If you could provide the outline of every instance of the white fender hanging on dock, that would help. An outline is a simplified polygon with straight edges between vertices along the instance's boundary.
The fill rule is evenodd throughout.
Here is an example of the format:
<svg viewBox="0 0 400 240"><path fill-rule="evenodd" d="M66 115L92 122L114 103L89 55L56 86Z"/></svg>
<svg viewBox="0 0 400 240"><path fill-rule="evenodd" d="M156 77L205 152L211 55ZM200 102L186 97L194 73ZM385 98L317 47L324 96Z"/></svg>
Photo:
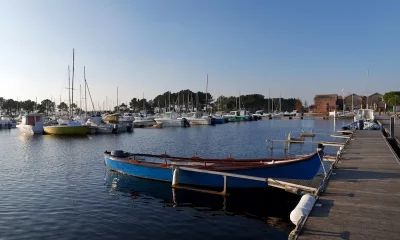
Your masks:
<svg viewBox="0 0 400 240"><path fill-rule="evenodd" d="M290 220L291 220L293 224L297 225L299 221L301 218L302 217L308 216L315 203L316 200L315 197L309 194L306 194L302 196L298 204L295 208L290 214Z"/></svg>

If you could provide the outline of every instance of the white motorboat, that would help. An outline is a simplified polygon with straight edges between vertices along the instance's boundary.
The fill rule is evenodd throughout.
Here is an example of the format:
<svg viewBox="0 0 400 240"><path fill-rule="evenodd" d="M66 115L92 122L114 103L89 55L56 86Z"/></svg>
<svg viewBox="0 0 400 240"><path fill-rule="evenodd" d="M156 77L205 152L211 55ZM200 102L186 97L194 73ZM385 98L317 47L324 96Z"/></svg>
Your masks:
<svg viewBox="0 0 400 240"><path fill-rule="evenodd" d="M12 117L6 116L1 116L0 119L0 129L7 129L16 128L16 121L11 118Z"/></svg>
<svg viewBox="0 0 400 240"><path fill-rule="evenodd" d="M103 119L105 123L113 125L115 124L118 129L118 131L123 132L132 132L133 130L133 121L130 120L133 120L129 117L122 117L121 114L117 113L114 114L106 115Z"/></svg>
<svg viewBox="0 0 400 240"><path fill-rule="evenodd" d="M100 114L95 115L91 116L90 116L85 124L89 126L90 126L91 132L94 133L115 133L119 132L119 128L118 124L110 124L105 122Z"/></svg>
<svg viewBox="0 0 400 240"><path fill-rule="evenodd" d="M148 127L152 126L156 124L156 120L155 122L154 117L146 117L141 115L139 116L135 116L134 119L133 123L134 127Z"/></svg>
<svg viewBox="0 0 400 240"><path fill-rule="evenodd" d="M211 122L211 117L207 116L203 116L202 112L191 112L187 117L183 117L187 119L190 125L210 125L212 121Z"/></svg>
<svg viewBox="0 0 400 240"><path fill-rule="evenodd" d="M282 112L276 112L272 114L272 117L275 118L281 118L283 114Z"/></svg>
<svg viewBox="0 0 400 240"><path fill-rule="evenodd" d="M163 127L182 127L186 126L185 123L186 121L187 123L189 122L185 119L187 118L179 118L178 114L175 112L167 112L161 117L153 119L156 121L157 125L159 125Z"/></svg>
<svg viewBox="0 0 400 240"><path fill-rule="evenodd" d="M253 117L257 117L259 119L269 119L271 116L271 114L266 113L265 114L263 110L259 110L257 111L253 114L252 115Z"/></svg>
<svg viewBox="0 0 400 240"><path fill-rule="evenodd" d="M374 121L375 119L375 114L373 109L361 109L357 110L355 117L354 115L354 120L355 122L360 120L367 121Z"/></svg>
<svg viewBox="0 0 400 240"><path fill-rule="evenodd" d="M20 124L16 126L22 133L35 134L43 134L44 130L43 126L47 126L48 125L44 123L44 116L43 114L35 113L31 113L33 114L28 114L24 116L21 118L21 122Z"/></svg>
<svg viewBox="0 0 400 240"><path fill-rule="evenodd" d="M230 111L230 113L228 114L223 115L223 119L225 119L229 122L235 122L236 120L236 116L240 116L240 115L239 111Z"/></svg>

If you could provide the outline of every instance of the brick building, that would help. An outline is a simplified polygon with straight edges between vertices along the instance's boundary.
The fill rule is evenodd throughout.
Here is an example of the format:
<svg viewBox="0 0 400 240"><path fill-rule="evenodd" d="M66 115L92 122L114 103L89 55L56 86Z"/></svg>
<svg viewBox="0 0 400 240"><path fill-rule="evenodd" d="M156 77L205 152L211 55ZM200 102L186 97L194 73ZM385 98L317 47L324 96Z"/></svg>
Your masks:
<svg viewBox="0 0 400 240"><path fill-rule="evenodd" d="M371 94L373 95L368 96L367 100L368 108L373 109L376 111L385 111L386 105L384 101L383 100L383 95L378 93Z"/></svg>
<svg viewBox="0 0 400 240"><path fill-rule="evenodd" d="M324 95L316 95L314 98L314 103L315 109L314 107L314 112L319 113L328 113L332 111L337 111L342 110L342 98L337 95L339 94L326 94Z"/></svg>
<svg viewBox="0 0 400 240"><path fill-rule="evenodd" d="M353 93L345 97L345 110L351 111L352 109L356 110L358 109L365 108L366 106L366 98L365 96L361 96Z"/></svg>

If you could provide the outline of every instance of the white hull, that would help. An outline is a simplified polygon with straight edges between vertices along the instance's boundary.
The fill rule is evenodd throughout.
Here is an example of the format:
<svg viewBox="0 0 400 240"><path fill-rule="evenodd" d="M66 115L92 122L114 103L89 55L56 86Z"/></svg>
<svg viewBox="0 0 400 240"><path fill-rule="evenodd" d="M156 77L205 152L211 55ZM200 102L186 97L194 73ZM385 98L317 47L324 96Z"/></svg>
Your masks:
<svg viewBox="0 0 400 240"><path fill-rule="evenodd" d="M207 120L209 119L203 118L186 118L188 121L190 125L210 125L211 121Z"/></svg>
<svg viewBox="0 0 400 240"><path fill-rule="evenodd" d="M133 131L133 125L131 123L125 122L120 122L119 124L115 124L117 129L118 129L119 132L122 132Z"/></svg>
<svg viewBox="0 0 400 240"><path fill-rule="evenodd" d="M133 123L135 128L136 127L148 127L152 126L156 124L156 121L152 120L135 120Z"/></svg>
<svg viewBox="0 0 400 240"><path fill-rule="evenodd" d="M155 120L158 125L162 125L164 127L182 127L183 125L183 120L175 119L155 119Z"/></svg>
<svg viewBox="0 0 400 240"><path fill-rule="evenodd" d="M95 133L100 134L106 134L115 133L113 132L114 128L106 127L95 127ZM119 129L115 129L115 132L119 131L117 130Z"/></svg>
<svg viewBox="0 0 400 240"><path fill-rule="evenodd" d="M34 134L43 134L44 130L43 125L41 124L37 124L36 126L26 125L17 125L17 127L20 131L21 133Z"/></svg>

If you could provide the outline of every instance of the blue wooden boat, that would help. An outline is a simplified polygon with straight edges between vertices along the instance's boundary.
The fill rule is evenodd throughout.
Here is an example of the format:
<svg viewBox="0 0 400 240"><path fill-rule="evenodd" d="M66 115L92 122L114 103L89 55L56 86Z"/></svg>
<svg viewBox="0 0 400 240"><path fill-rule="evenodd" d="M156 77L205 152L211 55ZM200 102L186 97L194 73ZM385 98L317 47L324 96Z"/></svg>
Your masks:
<svg viewBox="0 0 400 240"><path fill-rule="evenodd" d="M109 152L105 152L105 165L112 170L142 178L168 182L172 182L174 168L179 167L185 167L238 174L266 178L310 179L314 177L320 169L321 161L323 157L323 147L320 146L315 153L296 158L284 158L276 159L272 158L258 159L241 159L239 160L231 158L223 159L205 159L195 156L189 158L181 157L175 157L164 154L160 155L144 154L137 154L126 152L120 150ZM209 187L222 187L224 183L223 177L219 175L181 170L179 173L179 183L190 185ZM267 187L267 183L263 182L244 179L228 177L227 187L232 188L254 188Z"/></svg>

